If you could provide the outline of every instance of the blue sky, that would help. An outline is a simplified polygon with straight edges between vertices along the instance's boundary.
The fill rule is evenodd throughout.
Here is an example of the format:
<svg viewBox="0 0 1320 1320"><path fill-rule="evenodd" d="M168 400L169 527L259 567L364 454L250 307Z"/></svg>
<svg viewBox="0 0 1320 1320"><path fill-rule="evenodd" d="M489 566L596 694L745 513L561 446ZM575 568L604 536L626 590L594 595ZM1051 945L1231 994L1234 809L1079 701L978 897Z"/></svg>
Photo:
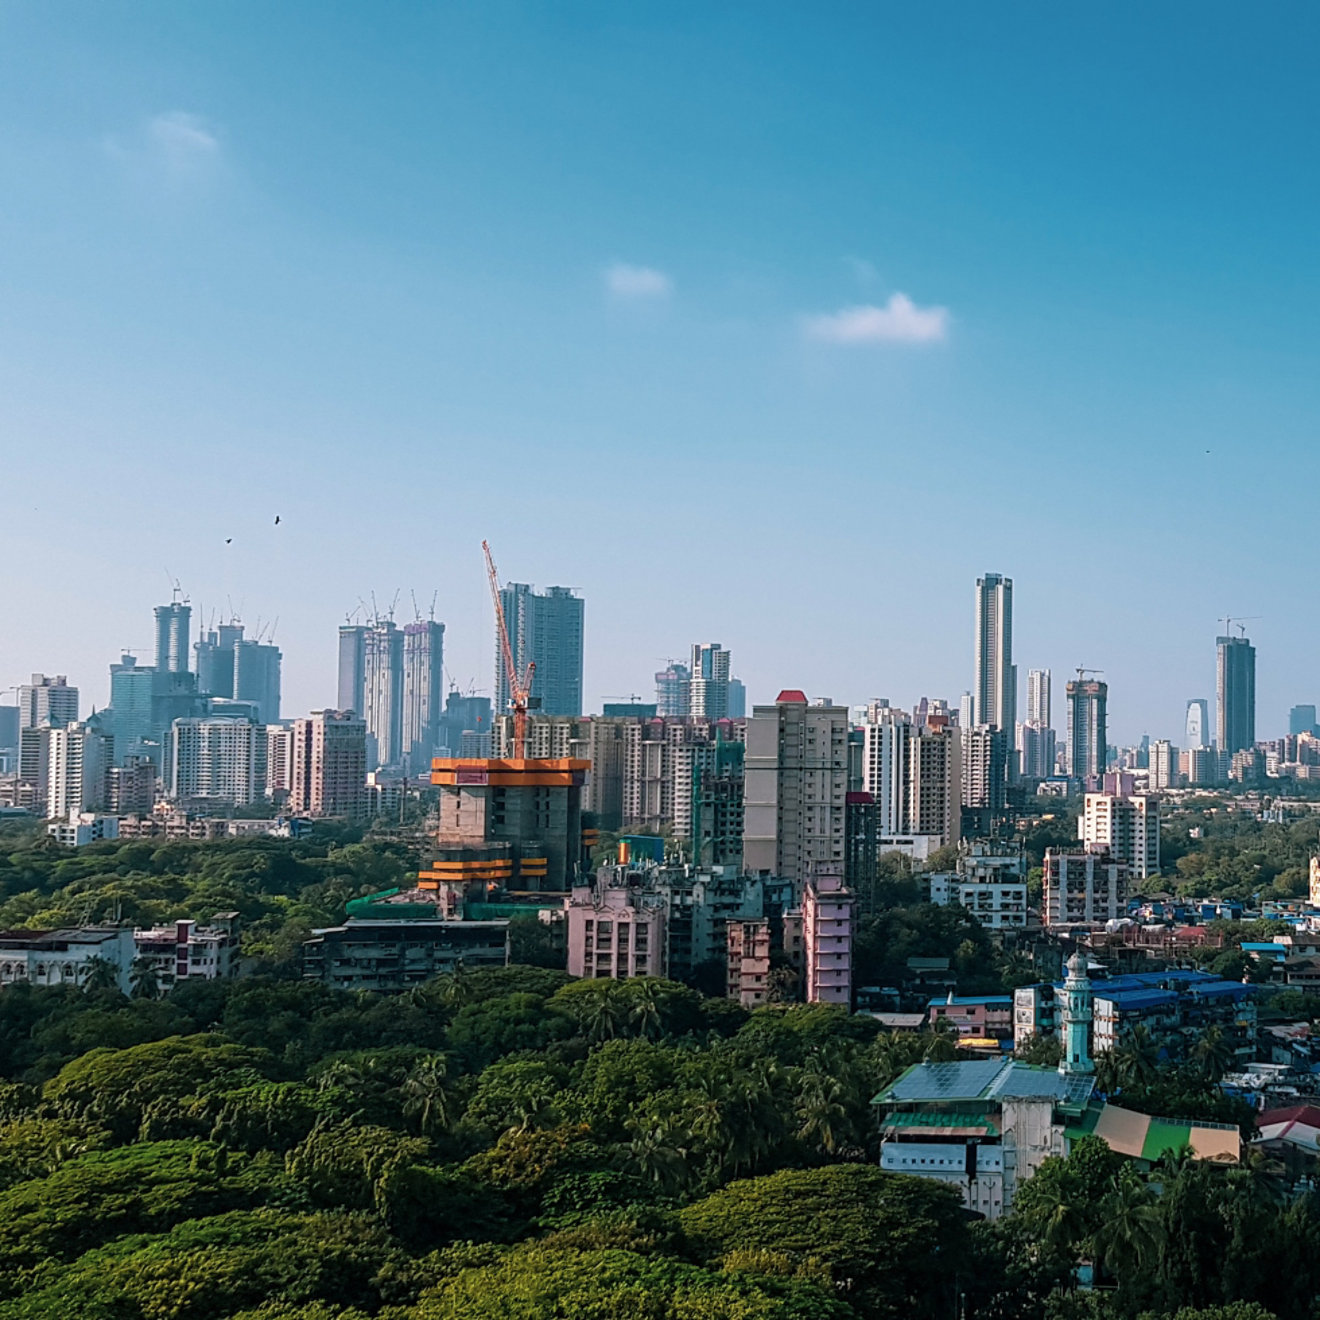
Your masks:
<svg viewBox="0 0 1320 1320"><path fill-rule="evenodd" d="M651 672L697 639L723 641L756 701L790 685L842 701L958 694L970 681L972 581L986 569L1015 577L1019 665L1106 670L1114 737L1179 736L1186 697L1212 694L1216 616L1256 616L1261 735L1278 733L1292 702L1320 700L1312 538L1317 467L1317 11L1304 4L684 4L9 3L0 6L0 688L36 669L69 673L99 703L119 647L149 645L151 606L168 598L167 569L202 608L279 622L288 714L333 701L334 628L362 597L438 600L454 680L489 688L493 647L479 541L488 536L506 578L578 586L587 597L588 700L649 690Z"/></svg>

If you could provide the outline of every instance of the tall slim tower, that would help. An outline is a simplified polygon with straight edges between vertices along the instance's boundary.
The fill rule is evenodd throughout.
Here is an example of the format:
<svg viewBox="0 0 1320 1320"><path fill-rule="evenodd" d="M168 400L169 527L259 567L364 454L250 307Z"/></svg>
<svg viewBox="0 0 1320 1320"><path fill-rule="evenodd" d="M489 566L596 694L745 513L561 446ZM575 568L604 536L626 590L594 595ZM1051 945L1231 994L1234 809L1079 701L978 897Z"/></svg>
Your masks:
<svg viewBox="0 0 1320 1320"><path fill-rule="evenodd" d="M694 644L691 653L691 684L689 708L691 716L713 720L722 719L728 717L728 708L730 673L730 653L716 642L705 644Z"/></svg>
<svg viewBox="0 0 1320 1320"><path fill-rule="evenodd" d="M1220 752L1230 754L1253 747L1255 743L1255 649L1246 637L1218 636L1217 641L1217 739Z"/></svg>
<svg viewBox="0 0 1320 1320"><path fill-rule="evenodd" d="M363 716L367 727L369 768L397 765L405 752L402 744L403 634L391 620L379 619L365 630L363 668Z"/></svg>
<svg viewBox="0 0 1320 1320"><path fill-rule="evenodd" d="M443 650L444 624L431 620L418 621L403 627L402 745L409 775L429 774L432 759L443 740L441 729L444 687Z"/></svg>
<svg viewBox="0 0 1320 1320"><path fill-rule="evenodd" d="M1186 712L1185 731L1185 740L1188 750L1198 750L1208 748L1211 744L1208 700L1202 698L1188 700Z"/></svg>
<svg viewBox="0 0 1320 1320"><path fill-rule="evenodd" d="M997 574L987 574L976 583L975 658L972 721L975 725L989 725L1002 730L1012 730L1016 722L1016 671L1012 658L1012 580Z"/></svg>
<svg viewBox="0 0 1320 1320"><path fill-rule="evenodd" d="M1079 778L1103 775L1107 761L1107 683L1080 678L1067 683L1068 723L1068 767L1070 775Z"/></svg>
<svg viewBox="0 0 1320 1320"><path fill-rule="evenodd" d="M186 603L177 600L170 604L155 607L156 639L156 668L158 672L186 672L189 667L191 606Z"/></svg>
<svg viewBox="0 0 1320 1320"><path fill-rule="evenodd" d="M338 708L341 712L351 711L359 715L363 715L365 658L365 641L367 629L364 625L340 625L338 644L337 694Z"/></svg>
<svg viewBox="0 0 1320 1320"><path fill-rule="evenodd" d="M538 594L529 584L509 583L499 590L515 664L520 673L531 660L536 667L531 690L532 701L539 700L539 710L542 714L580 716L582 709L584 601L568 587L553 586ZM508 714L510 695L497 633L495 664L495 716Z"/></svg>
<svg viewBox="0 0 1320 1320"><path fill-rule="evenodd" d="M1051 727L1052 705L1051 671L1047 669L1031 669L1028 674L1027 697L1027 722L1045 727Z"/></svg>
<svg viewBox="0 0 1320 1320"><path fill-rule="evenodd" d="M259 721L263 724L278 723L280 716L282 654L277 646L250 639L244 640L240 638L232 645L232 696L239 700L252 701L257 704Z"/></svg>
<svg viewBox="0 0 1320 1320"><path fill-rule="evenodd" d="M1064 1032L1062 1055L1058 1070L1065 1075L1088 1075L1094 1072L1094 1065L1090 1055L1090 1038L1093 1013L1093 994L1085 955L1078 951L1067 961L1067 972L1063 990L1063 1006L1062 1017Z"/></svg>

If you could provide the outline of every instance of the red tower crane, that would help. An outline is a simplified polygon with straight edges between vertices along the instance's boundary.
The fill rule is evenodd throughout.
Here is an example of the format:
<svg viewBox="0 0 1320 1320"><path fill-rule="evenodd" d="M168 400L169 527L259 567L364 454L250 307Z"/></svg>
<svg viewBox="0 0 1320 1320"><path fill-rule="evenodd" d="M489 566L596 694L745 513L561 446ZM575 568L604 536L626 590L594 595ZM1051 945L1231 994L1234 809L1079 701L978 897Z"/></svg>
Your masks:
<svg viewBox="0 0 1320 1320"><path fill-rule="evenodd" d="M535 670L535 661L529 661L521 678L517 670L501 599L498 574L487 542L483 541L482 546L485 557L506 677L510 694L510 703L514 716L514 758L525 759L527 726L530 692Z"/></svg>

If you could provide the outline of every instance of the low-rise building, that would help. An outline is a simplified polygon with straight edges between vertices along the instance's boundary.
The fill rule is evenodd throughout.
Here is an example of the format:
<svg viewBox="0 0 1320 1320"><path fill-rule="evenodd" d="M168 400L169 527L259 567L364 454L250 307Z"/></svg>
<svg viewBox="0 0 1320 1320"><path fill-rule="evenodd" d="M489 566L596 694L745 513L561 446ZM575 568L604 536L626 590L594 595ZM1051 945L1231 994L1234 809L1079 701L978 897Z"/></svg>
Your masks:
<svg viewBox="0 0 1320 1320"><path fill-rule="evenodd" d="M1250 1059L1254 1053L1257 1017L1255 1001L1256 987L1236 981L1227 981L1203 971L1175 969L1106 977L1093 981L1094 1015L1089 1043L1093 1056L1119 1047L1137 1024L1147 1029L1165 1056L1175 1061L1185 1058L1207 1029L1216 1025L1231 1039L1238 1059ZM1061 1018L1062 984L1045 984L1018 988L1014 993L1014 1040L1020 1047L1032 1036L1051 1037L1057 1035Z"/></svg>
<svg viewBox="0 0 1320 1320"><path fill-rule="evenodd" d="M664 896L629 880L629 872L623 867L604 867L592 884L575 886L565 902L569 974L577 977L613 979L668 975L667 944L668 905Z"/></svg>
<svg viewBox="0 0 1320 1320"><path fill-rule="evenodd" d="M151 966L162 993L184 980L228 979L237 975L239 968L239 914L235 912L216 913L205 925L189 919L151 928L133 930L134 956L139 965Z"/></svg>
<svg viewBox="0 0 1320 1320"><path fill-rule="evenodd" d="M342 990L401 991L440 975L489 966L508 965L508 920L456 921L417 919L349 919L343 925L315 930L303 946L303 977Z"/></svg>
<svg viewBox="0 0 1320 1320"><path fill-rule="evenodd" d="M119 821L117 816L70 810L66 819L50 822L47 826L47 835L66 847L80 847L95 842L118 839L119 835Z"/></svg>
<svg viewBox="0 0 1320 1320"><path fill-rule="evenodd" d="M129 973L135 954L134 933L130 928L97 927L59 929L48 931L19 930L0 933L0 988L21 982L37 986L82 986L97 963L108 963L114 970L119 988L126 993L131 989Z"/></svg>
<svg viewBox="0 0 1320 1320"><path fill-rule="evenodd" d="M933 873L929 876L930 903L942 906L956 903L975 915L981 924L991 930L1013 930L1026 928L1028 913L1026 880L981 881L966 878L955 872L945 873Z"/></svg>
<svg viewBox="0 0 1320 1320"><path fill-rule="evenodd" d="M960 996L950 992L946 997L929 999L926 1016L932 1028L941 1022L949 1023L959 1037L1009 1039L1014 1036L1014 1003L1012 995L978 996Z"/></svg>

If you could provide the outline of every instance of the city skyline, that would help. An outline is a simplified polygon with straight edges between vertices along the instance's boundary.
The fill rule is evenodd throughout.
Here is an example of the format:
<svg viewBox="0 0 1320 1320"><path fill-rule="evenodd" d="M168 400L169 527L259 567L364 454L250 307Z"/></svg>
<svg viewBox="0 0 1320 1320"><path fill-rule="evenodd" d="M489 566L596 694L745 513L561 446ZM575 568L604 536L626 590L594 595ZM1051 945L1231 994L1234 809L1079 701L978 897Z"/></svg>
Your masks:
<svg viewBox="0 0 1320 1320"><path fill-rule="evenodd" d="M101 705L108 664L126 648L150 664L150 608L173 578L206 610L279 620L285 714L334 704L333 630L370 591L439 590L449 667L459 685L490 683L489 615L478 547L488 537L509 580L568 583L590 602L583 706L635 690L694 638L721 638L756 704L791 684L847 702L957 695L969 685L967 585L989 569L1015 579L1015 663L1064 678L1081 664L1106 671L1113 741L1179 735L1186 700L1214 692L1214 619L1257 614L1259 735L1283 732L1292 705L1316 702L1310 659L1320 646L1306 559L1238 534L1211 574L1195 556L1151 552L1155 521L1194 519L1202 537L1278 513L1281 478L1306 491L1320 479L1313 433L1320 387L1309 367L1320 314L1306 293L1320 260L1309 232L1317 181L1307 38L1320 16L1292 3L1250 18L1225 3L1202 6L1195 26L1130 5L1086 15L1029 3L1007 15L839 5L821 15L771 2L753 24L733 9L662 7L335 12L290 0L275 18L249 4L156 10L74 2L7 7L0 131L8 194L0 225L0 422L10 503L0 524L3 563L40 565L0 582L0 687L63 671ZM623 506L627 542L606 551L581 514ZM86 491L78 536L55 537L72 481ZM919 612L859 606L898 584ZM1104 563L1104 605L1080 568ZM761 524L791 506L778 536ZM883 490L883 518L860 494ZM688 496L693 472L713 499Z"/></svg>

